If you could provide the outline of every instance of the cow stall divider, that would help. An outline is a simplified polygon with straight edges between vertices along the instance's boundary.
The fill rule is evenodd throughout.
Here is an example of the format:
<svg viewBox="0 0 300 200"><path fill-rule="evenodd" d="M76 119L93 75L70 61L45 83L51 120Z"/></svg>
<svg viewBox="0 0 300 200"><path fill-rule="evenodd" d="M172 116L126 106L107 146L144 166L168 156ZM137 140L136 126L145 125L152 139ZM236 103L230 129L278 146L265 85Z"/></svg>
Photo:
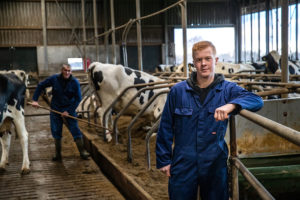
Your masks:
<svg viewBox="0 0 300 200"><path fill-rule="evenodd" d="M237 153L236 130L235 116L231 116L229 121L230 133L230 155L229 157L231 173L231 183L232 200L239 200L238 172L237 170L239 170L244 177L257 192L260 197L265 200L275 199L253 175L239 159ZM277 135L283 138L296 145L300 146L300 132L291 128L264 117L260 115L246 110L242 110L239 114L243 117L266 129L270 130L272 133Z"/></svg>
<svg viewBox="0 0 300 200"><path fill-rule="evenodd" d="M117 128L117 124L118 120L126 111L135 100L141 93L146 91L148 90L152 90L165 88L169 88L175 85L175 83L170 83L172 84L167 84L158 86L154 86L143 88L139 90L138 91L128 102L117 115L114 120L113 123L113 133L115 134L116 144L118 144L118 136L119 132Z"/></svg>
<svg viewBox="0 0 300 200"><path fill-rule="evenodd" d="M127 160L130 162L132 162L132 153L131 136L131 130L133 126L137 120L137 119L141 117L142 115L146 110L153 102L155 99L161 95L168 93L169 93L170 90L168 89L166 90L164 90L157 93L153 96L150 99L147 103L135 116L130 123L127 129L128 136L127 151ZM157 118L160 119L161 115L160 113L160 116Z"/></svg>
<svg viewBox="0 0 300 200"><path fill-rule="evenodd" d="M102 118L102 125L105 126L107 124L106 117L109 113L111 116L111 112L113 108L116 104L123 96L129 89L133 89L134 88L136 89L142 87L146 87L154 85L167 84L171 83L172 81L168 80L170 81L166 80L168 81L160 81L148 83L141 84L137 84L130 86L126 87L114 100L108 107L104 112ZM106 140L105 133L105 131L107 130L103 129L103 139ZM100 107L97 107L95 111L94 116L97 116L97 112ZM97 117L94 118L96 125L97 123ZM116 140L116 144L118 141L119 140Z"/></svg>

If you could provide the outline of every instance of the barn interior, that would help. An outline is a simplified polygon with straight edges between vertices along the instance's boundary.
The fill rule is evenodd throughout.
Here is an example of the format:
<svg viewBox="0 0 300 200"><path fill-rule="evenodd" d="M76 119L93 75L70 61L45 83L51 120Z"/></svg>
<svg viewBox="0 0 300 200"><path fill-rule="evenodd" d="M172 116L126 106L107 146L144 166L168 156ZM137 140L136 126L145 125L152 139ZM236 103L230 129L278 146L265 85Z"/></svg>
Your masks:
<svg viewBox="0 0 300 200"><path fill-rule="evenodd" d="M230 121L226 136L230 155L228 163L230 167L230 198L235 199L294 199L300 195L300 147L300 113L296 111L300 104L300 75L299 28L300 18L299 13L300 3L296 0L136 0L5 0L0 2L0 70L24 70L29 76L29 87L31 96L38 83L53 74L60 73L61 64L68 63L72 65L74 76L78 78L81 84L81 90L84 101L80 112L86 120L98 123L94 106L84 105L94 92L89 86L87 73L91 63L96 62L115 64L120 64L131 69L143 71L171 82L177 82L187 79L190 75L188 66L192 65L191 44L201 40L209 40L215 43L220 61L224 63L220 71L228 80L235 81L241 86L263 97L265 105L256 117L247 112L243 112ZM272 72L269 62L263 57L277 51L281 58L276 66L280 71ZM183 65L181 71L157 71L157 66L178 66ZM265 66L248 71L234 68L238 65ZM128 124L123 121L119 131L126 133ZM144 170L154 170L155 163L147 163L149 166L143 166ZM43 101L50 103L50 97L45 93ZM102 139L102 135L95 131L95 135ZM91 129L81 124L89 133ZM100 106L96 97L95 107ZM152 146L152 162L155 153ZM110 148L104 141L103 146Z"/></svg>

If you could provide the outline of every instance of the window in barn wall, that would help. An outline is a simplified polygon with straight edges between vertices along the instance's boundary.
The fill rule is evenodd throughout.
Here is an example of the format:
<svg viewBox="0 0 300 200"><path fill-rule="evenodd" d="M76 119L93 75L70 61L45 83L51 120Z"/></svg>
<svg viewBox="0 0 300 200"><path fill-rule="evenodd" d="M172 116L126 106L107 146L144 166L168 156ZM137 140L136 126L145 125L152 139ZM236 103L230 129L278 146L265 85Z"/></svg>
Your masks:
<svg viewBox="0 0 300 200"><path fill-rule="evenodd" d="M187 28L187 62L193 62L192 55L192 48L193 44L202 40L208 40L212 42L216 47L217 53L217 57L218 55L220 61L234 62L235 58L235 48L234 27L227 27L221 28ZM181 64L183 61L183 49L182 32L182 28L174 29L175 46L176 64Z"/></svg>
<svg viewBox="0 0 300 200"><path fill-rule="evenodd" d="M296 26L296 4L289 6L289 41L288 50L289 56L291 60L296 60Z"/></svg>
<svg viewBox="0 0 300 200"><path fill-rule="evenodd" d="M252 52L254 62L260 60L266 53L267 55L266 48L266 11L259 12L259 18L257 12L252 13L252 50L251 47L251 14L245 14L245 9L242 9L242 15L241 19L242 27L242 49L242 53L241 57L243 62L251 62L251 50ZM296 19L296 4L289 5L289 19L288 23L289 27L289 40L288 51L290 60L295 60L300 57L299 51L300 47L299 38L300 40L300 32L298 29L298 43L296 43L296 22L300 27L300 16L298 13L298 19ZM275 9L270 10L268 14L269 16L269 51L275 50L281 53L281 8ZM298 47L298 57L296 57L296 47ZM257 51L258 45L260 48L259 56ZM260 34L260 43L258 40L258 34ZM258 33L258 25L260 28L260 33ZM300 3L297 6L300 11ZM259 25L257 24L259 19Z"/></svg>
<svg viewBox="0 0 300 200"><path fill-rule="evenodd" d="M250 62L251 60L251 25L251 15L249 14L242 16L242 23L243 21L242 28L242 50L242 60L245 62Z"/></svg>

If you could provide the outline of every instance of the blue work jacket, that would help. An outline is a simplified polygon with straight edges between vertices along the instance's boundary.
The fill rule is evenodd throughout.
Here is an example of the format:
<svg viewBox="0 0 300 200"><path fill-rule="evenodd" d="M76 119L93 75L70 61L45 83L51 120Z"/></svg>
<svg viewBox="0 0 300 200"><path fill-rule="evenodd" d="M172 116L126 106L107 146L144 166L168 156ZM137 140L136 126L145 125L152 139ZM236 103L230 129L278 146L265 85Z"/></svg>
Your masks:
<svg viewBox="0 0 300 200"><path fill-rule="evenodd" d="M240 109L246 109L252 111L258 111L263 105L262 98L242 88L235 83L223 80L208 92L204 102L201 105L199 95L185 80L172 87L167 99L162 115L156 143L156 162L157 168L161 168L167 165L171 164L171 174L181 173L192 166L197 167L199 173L205 176L209 169L217 160L228 156L228 150L224 138L226 131L228 120L216 122L214 118L214 111L219 107L229 103L233 104L237 104ZM230 114L236 114L235 111Z"/></svg>
<svg viewBox="0 0 300 200"><path fill-rule="evenodd" d="M60 112L62 112L66 111L70 114L76 113L75 112L75 110L79 104L81 100L81 95L80 84L78 80L72 76L71 76L67 82L65 87L63 87L62 82L60 79L62 79L61 74L56 74L49 77L43 81L39 83L37 87L33 96L33 101L37 101L41 93L44 89L48 87L52 87L52 93L51 108Z"/></svg>

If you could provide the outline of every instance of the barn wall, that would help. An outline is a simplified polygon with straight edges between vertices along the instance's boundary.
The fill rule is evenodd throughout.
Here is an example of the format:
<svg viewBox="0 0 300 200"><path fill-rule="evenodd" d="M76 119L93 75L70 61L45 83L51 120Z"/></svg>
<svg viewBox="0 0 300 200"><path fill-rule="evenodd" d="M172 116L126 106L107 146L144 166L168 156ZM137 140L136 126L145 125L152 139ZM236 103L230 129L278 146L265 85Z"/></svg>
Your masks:
<svg viewBox="0 0 300 200"><path fill-rule="evenodd" d="M12 1L6 0L0 2L0 47L31 47L40 49L43 44L43 29L41 11L41 0L16 0ZM59 46L63 47L68 46L72 48L82 47L82 31L81 8L81 0L58 0L58 4L53 0L46 0L47 32L47 46L55 48ZM165 35L164 29L167 25L168 35L168 46L174 48L174 27L181 27L181 12L180 5L171 9L167 13L162 14L146 19L141 22L142 28L142 46L149 46L148 50L155 47L156 54L161 56L154 58L162 63L164 52ZM188 26L191 27L234 25L234 17L230 11L234 8L231 0L216 0L212 1L204 0L196 1L188 0L187 7L187 18ZM130 18L134 19L136 15L135 10L135 0L114 0L115 24L116 27L127 23ZM104 33L106 23L109 30L110 24L110 15L109 0L97 0L98 24L98 34ZM141 16L145 16L158 11L177 2L174 0L140 0L141 6ZM86 0L85 9L87 44L94 45L94 35L93 8L91 0ZM127 41L127 45L134 47L136 45L136 28L134 24L129 31ZM116 30L116 43L120 46L122 42L122 37L123 29ZM137 57L137 53L130 47L128 51L133 57ZM104 37L98 39L100 45L104 45ZM172 48L169 52L169 60L173 60L172 53ZM104 16L104 5L106 6L107 17ZM143 63L148 65L152 63L146 59ZM45 65L38 61L39 68ZM121 56L118 52L117 58L119 61ZM89 58L94 56L86 54ZM52 64L50 63L50 69Z"/></svg>
<svg viewBox="0 0 300 200"><path fill-rule="evenodd" d="M42 46L38 46L37 49L37 58L38 68L39 74L50 74L59 72L61 67L61 64L66 63L68 58L79 58L81 57L80 50L76 47L78 46L48 46L48 69L49 70L45 71L44 66L44 47ZM87 56L88 54L87 59L88 59L92 62L96 61L95 46L93 45L87 45L86 50ZM100 56L99 61L101 62L105 62L104 46L100 44L99 48ZM116 53L120 55L120 49L118 46L116 49ZM110 55L112 55L112 45L111 47L110 45L109 50ZM110 62L112 63L114 59L110 58ZM121 62L119 61L121 60L117 59L117 63Z"/></svg>

